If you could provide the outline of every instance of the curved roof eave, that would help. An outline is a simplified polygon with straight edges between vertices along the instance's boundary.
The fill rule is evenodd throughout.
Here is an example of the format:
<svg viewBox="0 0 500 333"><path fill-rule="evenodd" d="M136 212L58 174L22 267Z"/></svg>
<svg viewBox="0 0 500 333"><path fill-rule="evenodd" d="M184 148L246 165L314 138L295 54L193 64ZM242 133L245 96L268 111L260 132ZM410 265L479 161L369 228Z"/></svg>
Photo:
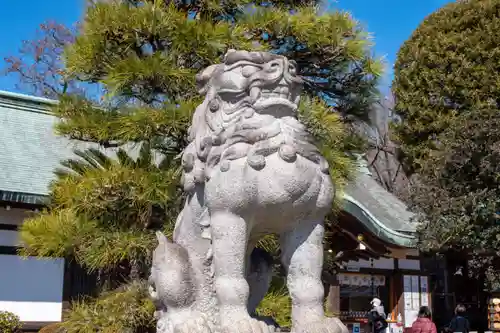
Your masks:
<svg viewBox="0 0 500 333"><path fill-rule="evenodd" d="M343 210L350 214L360 221L369 231L382 240L390 244L402 247L414 247L415 236L411 234L403 233L390 228L377 218L365 207L359 202L348 194L345 193L342 195L343 199Z"/></svg>

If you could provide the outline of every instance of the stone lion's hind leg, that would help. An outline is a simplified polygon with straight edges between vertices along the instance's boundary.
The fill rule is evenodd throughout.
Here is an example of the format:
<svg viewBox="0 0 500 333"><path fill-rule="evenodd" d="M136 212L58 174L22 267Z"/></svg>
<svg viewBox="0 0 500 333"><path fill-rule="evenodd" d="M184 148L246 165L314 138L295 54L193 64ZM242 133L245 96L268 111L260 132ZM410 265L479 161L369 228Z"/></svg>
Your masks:
<svg viewBox="0 0 500 333"><path fill-rule="evenodd" d="M282 235L281 239L282 247L282 260L287 272L287 284L292 300L292 333L343 333L343 329L339 325L337 320L332 318L325 318L323 305L324 295L324 288L321 280L321 276L323 264L323 249L324 227L322 223L318 222L302 222L295 229Z"/></svg>
<svg viewBox="0 0 500 333"><path fill-rule="evenodd" d="M211 221L213 255L215 274L214 278L216 295L219 304L221 333L268 333L269 329L256 320L252 319L247 309L249 294L249 286L245 276L247 244L248 238L248 226L245 220L239 216L228 212L217 212L210 215Z"/></svg>

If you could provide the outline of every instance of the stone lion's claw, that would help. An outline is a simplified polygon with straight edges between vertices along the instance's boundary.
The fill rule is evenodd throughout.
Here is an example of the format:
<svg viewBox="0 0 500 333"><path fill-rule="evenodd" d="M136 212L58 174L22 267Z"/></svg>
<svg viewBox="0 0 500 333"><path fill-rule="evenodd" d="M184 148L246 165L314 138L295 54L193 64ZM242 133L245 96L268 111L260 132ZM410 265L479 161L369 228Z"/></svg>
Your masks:
<svg viewBox="0 0 500 333"><path fill-rule="evenodd" d="M323 318L325 319L315 322L309 323L305 323L301 326L292 328L292 333L347 333L348 331L346 326L337 318Z"/></svg>
<svg viewBox="0 0 500 333"><path fill-rule="evenodd" d="M200 317L195 318L187 320L187 321L181 324L176 325L173 333L212 333L212 331L207 323L204 318Z"/></svg>
<svg viewBox="0 0 500 333"><path fill-rule="evenodd" d="M273 326L269 326L265 323L261 321L251 318L247 319L244 319L237 322L232 325L227 325L222 328L222 333L275 333L275 329Z"/></svg>

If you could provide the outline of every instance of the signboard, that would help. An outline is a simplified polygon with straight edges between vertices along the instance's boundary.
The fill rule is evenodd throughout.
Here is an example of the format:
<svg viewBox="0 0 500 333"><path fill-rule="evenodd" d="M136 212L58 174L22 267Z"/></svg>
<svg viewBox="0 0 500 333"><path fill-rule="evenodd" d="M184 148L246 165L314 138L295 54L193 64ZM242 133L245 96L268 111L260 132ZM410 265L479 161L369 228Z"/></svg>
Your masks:
<svg viewBox="0 0 500 333"><path fill-rule="evenodd" d="M353 324L352 328L353 326L352 332L355 333L361 333L360 330L360 323L353 323Z"/></svg>
<svg viewBox="0 0 500 333"><path fill-rule="evenodd" d="M404 275L403 278L403 291L404 313L404 327L410 327L416 319L420 306L429 306L429 288L428 277L424 276L412 275Z"/></svg>
<svg viewBox="0 0 500 333"><path fill-rule="evenodd" d="M412 298L412 305L411 309L413 310L417 310L418 311L420 307L420 299L419 280L419 276L412 276L411 279L411 284L412 294L411 292Z"/></svg>
<svg viewBox="0 0 500 333"><path fill-rule="evenodd" d="M372 284L375 286L385 286L386 281L385 276L381 275L360 274L348 273L341 273L336 276L340 285L359 286L371 286Z"/></svg>
<svg viewBox="0 0 500 333"><path fill-rule="evenodd" d="M429 295L428 282L428 278L425 276L421 276L420 279L420 284L421 302L421 306L429 306Z"/></svg>
<svg viewBox="0 0 500 333"><path fill-rule="evenodd" d="M496 331L500 331L500 294L499 296L496 292L493 297L489 299L487 311L488 311L488 324L490 330Z"/></svg>
<svg viewBox="0 0 500 333"><path fill-rule="evenodd" d="M360 267L355 265L349 265L349 264L346 266L346 270L349 272L358 272L360 271Z"/></svg>
<svg viewBox="0 0 500 333"><path fill-rule="evenodd" d="M402 324L394 323L389 323L389 333L403 333L403 328Z"/></svg>
<svg viewBox="0 0 500 333"><path fill-rule="evenodd" d="M411 276L404 276L403 279L403 293L404 305L404 309L411 309L412 307L412 295Z"/></svg>
<svg viewBox="0 0 500 333"><path fill-rule="evenodd" d="M411 327L414 322L418 317L418 310L405 310L405 315L404 326L407 327Z"/></svg>

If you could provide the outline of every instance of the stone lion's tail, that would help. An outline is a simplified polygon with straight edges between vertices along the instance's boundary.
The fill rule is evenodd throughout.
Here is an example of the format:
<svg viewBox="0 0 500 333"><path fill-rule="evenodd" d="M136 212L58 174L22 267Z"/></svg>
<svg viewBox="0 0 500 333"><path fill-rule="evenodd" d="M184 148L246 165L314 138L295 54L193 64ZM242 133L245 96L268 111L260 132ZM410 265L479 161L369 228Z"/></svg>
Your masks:
<svg viewBox="0 0 500 333"><path fill-rule="evenodd" d="M180 309L189 307L195 300L196 291L192 267L186 249L179 245L169 241L163 233L157 231L156 235L158 240L158 244L153 254L153 262L150 279L150 292L153 299L159 304L170 309Z"/></svg>

